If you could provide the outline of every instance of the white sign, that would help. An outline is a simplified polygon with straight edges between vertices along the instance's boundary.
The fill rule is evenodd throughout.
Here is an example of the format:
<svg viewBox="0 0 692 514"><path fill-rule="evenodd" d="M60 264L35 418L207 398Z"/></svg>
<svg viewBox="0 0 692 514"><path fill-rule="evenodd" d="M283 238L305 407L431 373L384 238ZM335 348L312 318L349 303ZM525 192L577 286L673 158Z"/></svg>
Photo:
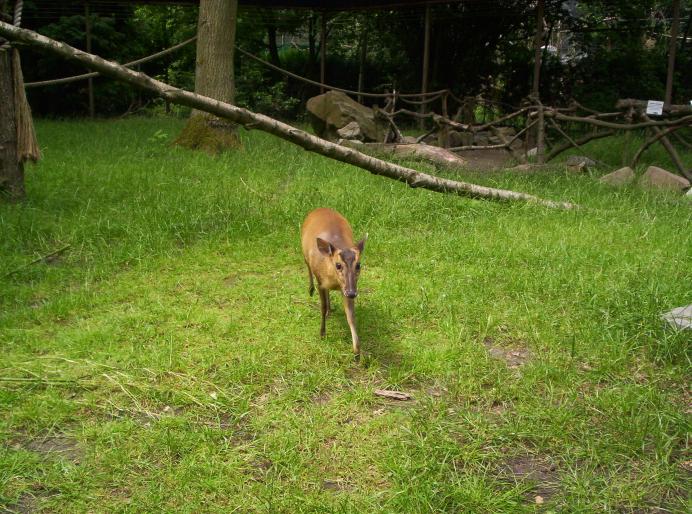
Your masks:
<svg viewBox="0 0 692 514"><path fill-rule="evenodd" d="M647 104L646 115L662 115L663 108L664 102L662 101L649 100Z"/></svg>

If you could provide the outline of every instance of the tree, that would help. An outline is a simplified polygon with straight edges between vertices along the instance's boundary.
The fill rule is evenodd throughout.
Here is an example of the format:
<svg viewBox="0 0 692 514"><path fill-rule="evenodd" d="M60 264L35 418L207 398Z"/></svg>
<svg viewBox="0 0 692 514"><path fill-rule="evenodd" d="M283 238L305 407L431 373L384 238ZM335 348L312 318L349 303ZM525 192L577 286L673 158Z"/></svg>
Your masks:
<svg viewBox="0 0 692 514"><path fill-rule="evenodd" d="M24 195L24 180L23 163L19 160L17 142L17 135L14 93L14 76L12 66L12 50L0 50L0 191L6 194L12 199L21 199ZM0 2L0 9L3 3Z"/></svg>
<svg viewBox="0 0 692 514"><path fill-rule="evenodd" d="M40 153L36 139L30 109L24 93L24 86L19 54L18 50L7 45L0 45L0 192L7 196L12 200L22 199L25 195L23 163L27 160L39 160ZM0 15L4 15L8 2L0 0ZM0 38L0 44L5 42Z"/></svg>
<svg viewBox="0 0 692 514"><path fill-rule="evenodd" d="M198 18L198 33L195 75L195 93L228 103L234 104L235 90L233 64L238 0L201 0ZM198 110L193 110L187 123L177 140L178 144L195 149L201 149L214 154L239 145L236 125L226 120Z"/></svg>

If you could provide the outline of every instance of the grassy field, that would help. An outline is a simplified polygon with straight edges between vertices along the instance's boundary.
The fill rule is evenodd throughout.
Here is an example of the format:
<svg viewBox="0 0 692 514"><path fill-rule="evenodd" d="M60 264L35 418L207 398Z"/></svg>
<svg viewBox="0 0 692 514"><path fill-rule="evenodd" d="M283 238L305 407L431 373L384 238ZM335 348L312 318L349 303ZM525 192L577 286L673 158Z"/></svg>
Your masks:
<svg viewBox="0 0 692 514"><path fill-rule="evenodd" d="M306 152L262 133L243 133L244 149L216 158L170 147L181 123L168 118L100 122L41 122L37 128L46 159L28 171L28 201L0 208L0 506L10 511L117 512L681 512L689 511L690 336L664 328L659 313L692 302L692 203L677 196L609 189L588 176L567 175L561 168L533 174L501 173L460 175L482 183L579 203L587 208L572 213L529 205L483 202L418 190ZM357 236L369 232L356 309L365 359L354 363L348 328L337 296L325 339L320 341L318 299L309 297L298 228L306 212L320 205L336 208L349 218ZM414 400L395 403L372 394L378 387L409 392ZM600 142L597 157L619 165L619 153ZM27 263L68 245L63 252L33 264Z"/></svg>

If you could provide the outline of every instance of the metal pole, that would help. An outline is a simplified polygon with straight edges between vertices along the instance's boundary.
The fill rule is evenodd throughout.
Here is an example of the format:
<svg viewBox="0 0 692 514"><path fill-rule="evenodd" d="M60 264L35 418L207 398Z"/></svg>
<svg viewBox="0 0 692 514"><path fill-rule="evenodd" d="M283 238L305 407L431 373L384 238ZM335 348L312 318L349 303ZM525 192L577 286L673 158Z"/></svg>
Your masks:
<svg viewBox="0 0 692 514"><path fill-rule="evenodd" d="M357 90L360 93L364 90L364 77L366 60L367 50L367 33L364 26L361 27L360 42L360 58L359 65L358 86ZM362 104L363 102L363 97L359 93L358 98L358 102Z"/></svg>
<svg viewBox="0 0 692 514"><path fill-rule="evenodd" d="M91 24L89 3L85 1L85 20L86 42L86 49L87 53L92 53L92 43ZM95 104L94 97L93 78L88 78L88 90L89 112L89 116L94 119L95 116Z"/></svg>
<svg viewBox="0 0 692 514"><path fill-rule="evenodd" d="M430 7L427 3L425 8L424 35L423 63L422 76L422 82L421 91L423 95L427 93L428 87L429 56L430 36ZM425 115L426 108L426 104L422 103L420 107L420 113ZM421 118L420 123L420 128L423 129L425 120ZM420 99L425 100L424 95Z"/></svg>
<svg viewBox="0 0 692 514"><path fill-rule="evenodd" d="M673 0L673 19L671 29L668 57L667 77L664 104L672 104L672 91L676 54L677 40L679 29L680 5L680 0Z"/></svg>
<svg viewBox="0 0 692 514"><path fill-rule="evenodd" d="M543 33L544 15L544 0L538 0L536 19L536 29L534 39L534 53L535 51L533 76L532 93L536 97L539 93L539 86L541 62L541 51Z"/></svg>
<svg viewBox="0 0 692 514"><path fill-rule="evenodd" d="M320 45L320 57L321 61L320 66L320 83L325 85L326 81L326 11L322 11L321 16L321 22ZM320 86L320 92L323 93L325 92L324 86Z"/></svg>

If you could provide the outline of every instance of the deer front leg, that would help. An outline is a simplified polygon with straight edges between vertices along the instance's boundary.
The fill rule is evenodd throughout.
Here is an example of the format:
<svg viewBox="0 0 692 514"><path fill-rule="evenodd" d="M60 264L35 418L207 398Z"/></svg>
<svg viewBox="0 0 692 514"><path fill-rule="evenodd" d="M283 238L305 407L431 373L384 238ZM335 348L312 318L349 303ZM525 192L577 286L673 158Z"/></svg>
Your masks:
<svg viewBox="0 0 692 514"><path fill-rule="evenodd" d="M351 331L353 346L353 351L357 358L360 354L360 343L356 328L355 315L354 302L353 298L344 297L344 303L347 320Z"/></svg>
<svg viewBox="0 0 692 514"><path fill-rule="evenodd" d="M320 336L325 338L326 332L326 319L328 311L329 305L329 293L326 289L318 288L319 293L320 297L321 309L321 319Z"/></svg>

